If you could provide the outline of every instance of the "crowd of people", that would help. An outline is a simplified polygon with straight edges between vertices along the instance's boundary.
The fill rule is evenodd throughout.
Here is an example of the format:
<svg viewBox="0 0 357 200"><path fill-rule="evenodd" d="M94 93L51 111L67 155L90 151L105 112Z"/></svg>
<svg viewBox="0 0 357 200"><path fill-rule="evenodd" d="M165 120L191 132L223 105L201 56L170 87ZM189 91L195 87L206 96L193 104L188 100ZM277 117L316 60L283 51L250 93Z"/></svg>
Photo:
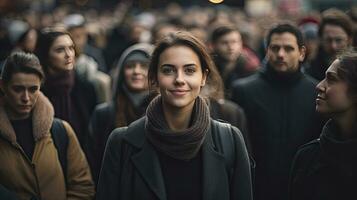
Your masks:
<svg viewBox="0 0 357 200"><path fill-rule="evenodd" d="M173 4L164 9L140 10L125 4L120 4L111 11L77 10L67 6L55 8L52 13L46 13L27 11L16 15L2 16L0 34L0 158L3 163L0 167L0 199L42 200L87 199L109 200L113 199L244 199L248 200L353 199L357 197L354 187L356 159L357 127L357 52L353 49L357 44L357 9L352 8L347 12L335 8L296 15L274 13L255 15L238 9L225 7L183 7Z"/></svg>

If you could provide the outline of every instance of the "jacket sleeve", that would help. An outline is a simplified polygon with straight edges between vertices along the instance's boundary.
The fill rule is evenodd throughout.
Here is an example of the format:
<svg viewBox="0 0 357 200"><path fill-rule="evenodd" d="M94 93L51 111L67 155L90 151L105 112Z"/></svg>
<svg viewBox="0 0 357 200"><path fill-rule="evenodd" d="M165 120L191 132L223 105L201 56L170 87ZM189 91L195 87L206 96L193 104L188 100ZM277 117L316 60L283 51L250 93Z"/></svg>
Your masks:
<svg viewBox="0 0 357 200"><path fill-rule="evenodd" d="M252 190L252 184L250 163L245 143L242 135L239 130L235 127L232 127L233 136L235 144L235 167L230 189L231 191L231 199L234 200L251 200L253 199Z"/></svg>
<svg viewBox="0 0 357 200"><path fill-rule="evenodd" d="M74 132L70 125L67 122L63 121L65 128L66 128L69 140L68 142L67 159L67 200L86 199L94 199L95 190L90 171L89 166L84 153L80 146L80 145Z"/></svg>
<svg viewBox="0 0 357 200"><path fill-rule="evenodd" d="M121 149L123 145L122 142L122 133L124 133L127 127L121 127L123 128L118 128L113 131L109 137L107 142L100 174L97 188L97 192L96 199L99 200L119 200L120 198L119 194L120 186L121 166L120 162L122 155Z"/></svg>

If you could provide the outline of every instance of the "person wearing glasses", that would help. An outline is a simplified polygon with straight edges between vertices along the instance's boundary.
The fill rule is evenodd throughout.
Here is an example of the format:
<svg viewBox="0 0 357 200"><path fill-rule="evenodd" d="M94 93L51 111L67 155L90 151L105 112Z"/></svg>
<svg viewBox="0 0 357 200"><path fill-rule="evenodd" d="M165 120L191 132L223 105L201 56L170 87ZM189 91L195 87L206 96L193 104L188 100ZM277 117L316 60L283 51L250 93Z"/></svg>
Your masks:
<svg viewBox="0 0 357 200"><path fill-rule="evenodd" d="M307 65L309 65L306 70L306 73L320 81L324 78L325 72L330 64L336 59L336 55L341 52L350 48L352 44L353 32L353 28L351 20L349 16L340 10L334 8L326 10L322 14L322 20L319 27L318 33L320 40L320 46L317 54L315 58Z"/></svg>

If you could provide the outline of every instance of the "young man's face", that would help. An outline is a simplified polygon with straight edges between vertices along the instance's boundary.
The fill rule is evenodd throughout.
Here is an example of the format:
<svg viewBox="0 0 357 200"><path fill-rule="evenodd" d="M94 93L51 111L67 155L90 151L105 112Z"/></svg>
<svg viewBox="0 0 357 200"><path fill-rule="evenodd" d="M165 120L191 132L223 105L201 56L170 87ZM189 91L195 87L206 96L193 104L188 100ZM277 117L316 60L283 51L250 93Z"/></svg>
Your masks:
<svg viewBox="0 0 357 200"><path fill-rule="evenodd" d="M29 117L32 110L38 98L40 89L41 81L38 75L34 74L24 73L20 72L12 75L11 81L6 84L1 83L1 87L3 91L6 108L7 113L10 119L14 120L15 119L25 119Z"/></svg>
<svg viewBox="0 0 357 200"><path fill-rule="evenodd" d="M303 61L305 54L305 47L298 48L297 38L293 34L288 32L283 33L275 33L271 35L271 40L269 45L267 49L267 58L270 65L275 71L285 73L294 72L299 69L299 62Z"/></svg>
<svg viewBox="0 0 357 200"><path fill-rule="evenodd" d="M234 61L238 58L242 51L243 46L241 36L239 32L235 31L234 31L224 35L215 42L213 47L215 52L224 59L228 61Z"/></svg>

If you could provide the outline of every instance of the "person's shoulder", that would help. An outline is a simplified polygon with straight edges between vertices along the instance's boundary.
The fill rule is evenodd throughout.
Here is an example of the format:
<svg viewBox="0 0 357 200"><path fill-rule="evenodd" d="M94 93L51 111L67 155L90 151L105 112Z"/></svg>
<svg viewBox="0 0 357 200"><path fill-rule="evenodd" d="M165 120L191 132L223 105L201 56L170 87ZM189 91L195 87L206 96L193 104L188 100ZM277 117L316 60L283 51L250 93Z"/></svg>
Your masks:
<svg viewBox="0 0 357 200"><path fill-rule="evenodd" d="M314 86L318 84L319 81L313 77L309 74L307 73L303 73L303 78L302 80L309 84L314 85Z"/></svg>
<svg viewBox="0 0 357 200"><path fill-rule="evenodd" d="M242 135L241 131L236 127L231 124L227 121L220 119L212 119L211 123L214 123L212 124L218 128L213 129L217 131L215 134L230 134L234 137L243 138ZM228 131L222 131L223 129Z"/></svg>
<svg viewBox="0 0 357 200"><path fill-rule="evenodd" d="M296 154L296 159L301 160L310 160L310 157L317 154L317 153L320 149L320 139L316 139L314 140L309 142L299 147Z"/></svg>
<svg viewBox="0 0 357 200"><path fill-rule="evenodd" d="M247 77L242 78L235 80L232 84L232 88L241 87L250 87L248 86L253 85L260 81L260 76L259 72L257 72Z"/></svg>
<svg viewBox="0 0 357 200"><path fill-rule="evenodd" d="M111 111L114 111L114 106L113 102L103 102L105 103L101 103L97 105L96 106L94 110L94 113L98 114L99 113L107 113Z"/></svg>
<svg viewBox="0 0 357 200"><path fill-rule="evenodd" d="M145 138L144 131L145 133L145 117L143 117L133 122L128 126L122 127L117 128L113 130L108 139L110 141L115 144L120 143L123 141L125 141L130 144L137 147L141 147L143 145Z"/></svg>
<svg viewBox="0 0 357 200"><path fill-rule="evenodd" d="M220 99L212 103L218 104L216 105L218 106L225 111L230 112L237 111L235 110L240 110L242 109L239 105L232 101L228 99Z"/></svg>

